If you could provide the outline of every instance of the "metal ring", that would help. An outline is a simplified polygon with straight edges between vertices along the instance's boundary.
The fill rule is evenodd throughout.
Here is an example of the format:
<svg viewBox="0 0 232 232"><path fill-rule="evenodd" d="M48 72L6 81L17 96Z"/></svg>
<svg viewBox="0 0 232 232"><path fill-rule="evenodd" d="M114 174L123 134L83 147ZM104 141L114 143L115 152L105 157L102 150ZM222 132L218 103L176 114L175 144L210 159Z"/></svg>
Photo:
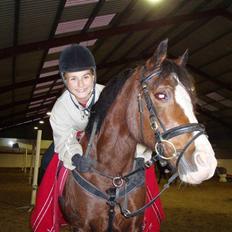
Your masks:
<svg viewBox="0 0 232 232"><path fill-rule="evenodd" d="M158 126L157 122L155 121L150 121L150 125L152 130L155 131L157 130Z"/></svg>
<svg viewBox="0 0 232 232"><path fill-rule="evenodd" d="M120 177L114 177L112 181L114 186L114 187L119 188L123 186L124 182L125 181L121 178L123 177L118 176Z"/></svg>
<svg viewBox="0 0 232 232"><path fill-rule="evenodd" d="M142 83L142 88L145 89L147 88L147 83L145 82Z"/></svg>
<svg viewBox="0 0 232 232"><path fill-rule="evenodd" d="M155 115L151 114L153 115L150 115L150 125L152 129L153 130L155 130L153 131L157 130L158 126Z"/></svg>
<svg viewBox="0 0 232 232"><path fill-rule="evenodd" d="M153 161L151 160L149 160L144 163L144 164L146 168L148 168L152 166L153 165Z"/></svg>
<svg viewBox="0 0 232 232"><path fill-rule="evenodd" d="M126 218L130 218L129 217L131 213L130 210L126 209L123 209L122 214L123 212L123 216Z"/></svg>
<svg viewBox="0 0 232 232"><path fill-rule="evenodd" d="M174 144L171 142L167 140L161 140L161 143L157 143L156 142L155 149L156 153L160 156L159 157L165 160L170 160L176 157L177 156L177 152ZM166 143L170 145L171 145L171 148L172 146L174 152L173 152L172 156L168 157L166 157L160 154L158 150L158 148L159 144L163 144L162 143Z"/></svg>

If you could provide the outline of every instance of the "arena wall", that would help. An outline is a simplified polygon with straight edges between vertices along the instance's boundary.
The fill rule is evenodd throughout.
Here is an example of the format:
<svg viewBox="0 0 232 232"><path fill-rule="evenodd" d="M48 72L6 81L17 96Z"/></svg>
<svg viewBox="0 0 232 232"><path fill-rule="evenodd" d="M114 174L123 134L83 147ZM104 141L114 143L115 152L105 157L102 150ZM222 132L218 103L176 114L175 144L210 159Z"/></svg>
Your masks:
<svg viewBox="0 0 232 232"><path fill-rule="evenodd" d="M26 156L25 154L6 154L2 153L4 154L0 154L0 168L18 168L31 167L31 159L32 155L30 154ZM40 159L41 161L42 156L41 154ZM34 165L33 163L32 166Z"/></svg>
<svg viewBox="0 0 232 232"><path fill-rule="evenodd" d="M218 159L218 167L223 167L227 169L227 173L231 175L232 175L232 159Z"/></svg>
<svg viewBox="0 0 232 232"><path fill-rule="evenodd" d="M31 159L32 155L30 154L27 155L27 156L24 154L6 154L2 153L1 155L0 153L0 169L1 167L8 168L19 168L30 167L31 165ZM227 170L228 174L232 174L232 159L217 159L218 163L218 166L223 167L225 167ZM41 154L40 159L41 161L42 156Z"/></svg>

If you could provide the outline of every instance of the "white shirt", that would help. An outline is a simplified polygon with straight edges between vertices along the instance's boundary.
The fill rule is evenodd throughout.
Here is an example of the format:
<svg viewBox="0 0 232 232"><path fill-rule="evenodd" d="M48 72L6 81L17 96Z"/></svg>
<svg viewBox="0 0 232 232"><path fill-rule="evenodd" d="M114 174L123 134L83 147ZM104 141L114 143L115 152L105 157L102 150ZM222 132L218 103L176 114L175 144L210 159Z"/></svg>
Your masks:
<svg viewBox="0 0 232 232"><path fill-rule="evenodd" d="M55 152L57 152L60 160L62 160L65 167L72 170L74 167L71 162L71 157L77 153L82 155L83 151L81 146L76 138L77 131L83 131L87 125L89 117L85 114L83 106L79 104L75 97L67 89L57 100L52 110L50 118L50 123L53 131L53 135L55 148ZM101 92L104 87L103 85L96 84L95 89L95 97L94 102L97 101ZM91 104L93 96L88 100L86 107L87 107Z"/></svg>

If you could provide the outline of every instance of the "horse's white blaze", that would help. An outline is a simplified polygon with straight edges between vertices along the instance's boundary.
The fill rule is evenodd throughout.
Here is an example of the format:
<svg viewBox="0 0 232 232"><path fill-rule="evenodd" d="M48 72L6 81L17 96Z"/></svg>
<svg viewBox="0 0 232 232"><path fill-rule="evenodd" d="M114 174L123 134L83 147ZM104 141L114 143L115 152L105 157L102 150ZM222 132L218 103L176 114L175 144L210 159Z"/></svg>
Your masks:
<svg viewBox="0 0 232 232"><path fill-rule="evenodd" d="M184 181L189 183L196 184L200 183L203 181L212 177L216 168L217 164L217 162L211 145L206 135L200 135L194 142L195 147L195 151L192 157L193 157L193 161L197 167L197 171L186 170L182 173L180 173L180 178ZM191 102L191 99L188 93L184 87L180 82L177 83L180 83L176 86L175 93L175 97L176 101L182 109L184 113L188 119L190 123L196 123L198 122L194 114L193 110L193 106ZM184 165L184 169L188 169L189 165ZM197 132L192 133L196 135Z"/></svg>

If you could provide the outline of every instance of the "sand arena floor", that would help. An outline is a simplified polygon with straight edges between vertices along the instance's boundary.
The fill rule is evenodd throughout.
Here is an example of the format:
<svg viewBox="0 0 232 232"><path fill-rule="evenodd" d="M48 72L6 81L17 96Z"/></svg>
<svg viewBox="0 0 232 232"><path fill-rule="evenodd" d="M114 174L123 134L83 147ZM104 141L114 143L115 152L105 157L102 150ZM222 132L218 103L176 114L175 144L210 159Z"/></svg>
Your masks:
<svg viewBox="0 0 232 232"><path fill-rule="evenodd" d="M224 183L219 183L217 179L214 179L206 182L198 186L191 186L176 184L171 186L169 190L161 196L166 215L166 220L162 223L161 232L207 232L211 231L224 232L232 231L232 182ZM31 191L31 187L28 183L28 174L24 174L20 169L0 169L0 232L27 232L31 231L29 227L29 215L28 208L30 203ZM165 183L162 180L160 187ZM67 229L63 229L62 232L67 231Z"/></svg>

